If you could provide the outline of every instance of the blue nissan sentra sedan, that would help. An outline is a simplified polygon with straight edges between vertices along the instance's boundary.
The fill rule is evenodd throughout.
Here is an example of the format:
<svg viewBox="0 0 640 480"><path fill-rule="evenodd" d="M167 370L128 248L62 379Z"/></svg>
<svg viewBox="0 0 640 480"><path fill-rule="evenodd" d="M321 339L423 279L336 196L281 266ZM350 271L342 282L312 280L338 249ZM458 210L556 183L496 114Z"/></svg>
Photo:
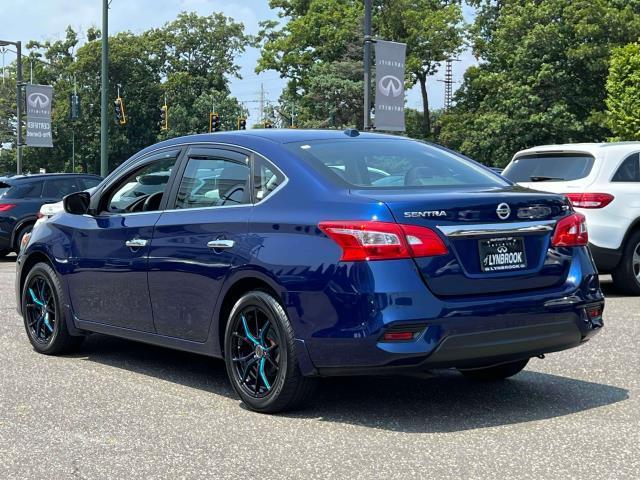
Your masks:
<svg viewBox="0 0 640 480"><path fill-rule="evenodd" d="M463 156L438 146L397 137L355 131L253 130L181 137L149 147L122 164L100 184L94 193L78 192L64 198L64 210L36 228L17 260L16 291L28 338L37 352L56 355L78 347L86 334L97 332L225 359L231 383L244 403L256 411L275 412L297 407L312 394L318 376L398 373L452 367L473 380L501 380L521 371L531 357L575 347L590 339L602 325L604 300L590 254L585 221L563 196L524 189Z"/></svg>

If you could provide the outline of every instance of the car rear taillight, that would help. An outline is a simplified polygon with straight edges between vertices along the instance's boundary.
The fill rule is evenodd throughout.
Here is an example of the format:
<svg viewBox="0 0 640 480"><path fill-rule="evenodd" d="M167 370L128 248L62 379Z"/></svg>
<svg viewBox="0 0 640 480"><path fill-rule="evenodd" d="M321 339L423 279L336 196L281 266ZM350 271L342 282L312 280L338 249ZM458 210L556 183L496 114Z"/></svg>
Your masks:
<svg viewBox="0 0 640 480"><path fill-rule="evenodd" d="M446 254L448 250L439 236L429 228L411 225L402 225L395 223L371 221L327 221L319 223L319 228L337 243L341 247L343 252L340 261L361 261L395 259L441 255Z"/></svg>
<svg viewBox="0 0 640 480"><path fill-rule="evenodd" d="M557 222L554 234L551 242L552 246L559 247L565 247L584 246L588 244L588 235L585 217L578 212L561 219Z"/></svg>
<svg viewBox="0 0 640 480"><path fill-rule="evenodd" d="M593 209L602 208L610 204L614 199L613 195L605 193L568 193L566 196L574 207L579 208Z"/></svg>
<svg viewBox="0 0 640 480"><path fill-rule="evenodd" d="M15 204L10 204L6 203L4 204L0 204L0 212L6 212L12 209L17 205Z"/></svg>

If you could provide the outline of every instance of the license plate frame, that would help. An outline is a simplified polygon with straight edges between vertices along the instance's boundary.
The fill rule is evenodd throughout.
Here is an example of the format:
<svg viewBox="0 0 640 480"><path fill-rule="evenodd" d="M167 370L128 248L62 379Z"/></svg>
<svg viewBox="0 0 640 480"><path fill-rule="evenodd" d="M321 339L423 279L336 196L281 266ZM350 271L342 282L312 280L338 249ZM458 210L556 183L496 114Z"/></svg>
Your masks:
<svg viewBox="0 0 640 480"><path fill-rule="evenodd" d="M527 260L526 256L525 243L523 237L498 237L478 240L480 266L482 273L494 273L509 272L523 270L527 268Z"/></svg>

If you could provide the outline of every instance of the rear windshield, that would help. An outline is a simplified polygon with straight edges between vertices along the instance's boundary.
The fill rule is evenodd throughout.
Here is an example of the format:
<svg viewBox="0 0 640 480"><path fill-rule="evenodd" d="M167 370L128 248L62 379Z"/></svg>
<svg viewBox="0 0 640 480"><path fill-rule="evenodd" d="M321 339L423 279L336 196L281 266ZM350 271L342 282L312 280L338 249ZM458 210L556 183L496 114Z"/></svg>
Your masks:
<svg viewBox="0 0 640 480"><path fill-rule="evenodd" d="M360 188L385 189L463 186L480 186L495 187L504 186L508 183L483 167L459 156L437 147L416 141L362 138L344 138L346 139L299 142L285 145L289 150L309 163L320 173L338 182L346 182L347 185Z"/></svg>
<svg viewBox="0 0 640 480"><path fill-rule="evenodd" d="M503 172L503 176L514 182L559 181L567 181L580 179L589 175L594 163L594 159L591 155L585 154L535 154L529 155L519 156L512 161Z"/></svg>

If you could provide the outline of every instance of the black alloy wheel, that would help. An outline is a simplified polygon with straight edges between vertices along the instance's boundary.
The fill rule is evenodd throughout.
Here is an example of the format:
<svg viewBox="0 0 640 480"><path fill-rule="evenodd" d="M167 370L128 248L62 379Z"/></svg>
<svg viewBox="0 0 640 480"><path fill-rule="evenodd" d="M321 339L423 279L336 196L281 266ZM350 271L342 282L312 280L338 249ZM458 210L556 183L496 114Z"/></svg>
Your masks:
<svg viewBox="0 0 640 480"><path fill-rule="evenodd" d="M53 337L58 320L57 311L57 302L51 285L48 279L42 274L36 274L31 277L26 287L25 311L24 313L26 325L31 339L41 345L47 346Z"/></svg>
<svg viewBox="0 0 640 480"><path fill-rule="evenodd" d="M256 398L262 398L268 395L276 381L280 368L281 357L279 346L282 342L272 323L269 312L258 306L248 306L238 313L232 333L231 350L231 358L234 374L239 384L246 394Z"/></svg>
<svg viewBox="0 0 640 480"><path fill-rule="evenodd" d="M40 353L52 355L64 353L75 349L83 342L84 336L73 336L69 333L62 311L64 293L56 273L47 263L38 263L31 268L26 277L22 291L22 311L26 333L31 344L36 351Z"/></svg>
<svg viewBox="0 0 640 480"><path fill-rule="evenodd" d="M264 291L257 290L246 293L238 300L231 311L225 332L224 353L227 370L232 386L245 404L252 410L265 413L273 413L293 409L301 405L313 393L317 379L303 376L300 371L296 356L294 332L284 309L274 296Z"/></svg>

